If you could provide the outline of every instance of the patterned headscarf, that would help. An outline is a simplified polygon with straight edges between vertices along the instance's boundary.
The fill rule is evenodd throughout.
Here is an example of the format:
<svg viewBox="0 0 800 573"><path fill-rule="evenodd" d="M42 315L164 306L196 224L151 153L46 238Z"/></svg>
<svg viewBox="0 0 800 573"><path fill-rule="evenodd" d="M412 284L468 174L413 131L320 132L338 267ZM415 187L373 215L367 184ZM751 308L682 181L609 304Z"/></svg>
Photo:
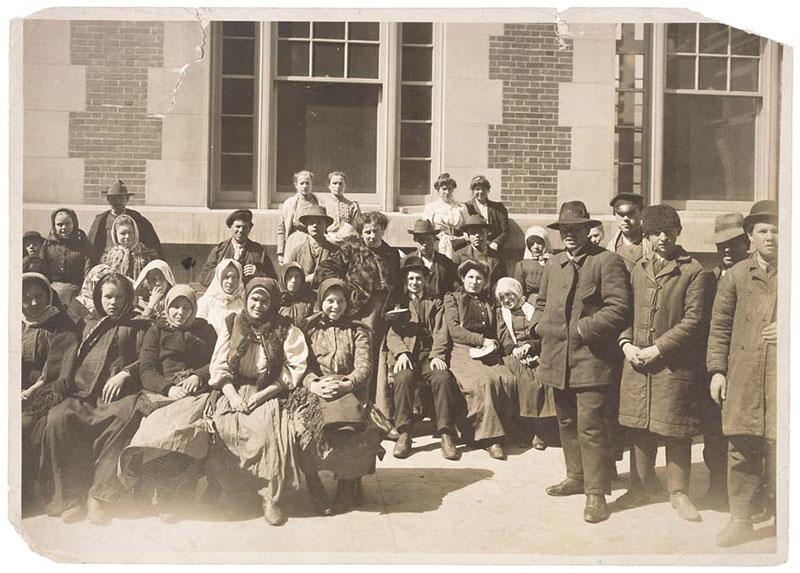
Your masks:
<svg viewBox="0 0 800 573"><path fill-rule="evenodd" d="M91 313L94 309L94 304L93 297L94 289L98 282L106 275L111 272L111 268L105 264L98 264L90 269L86 275L80 293L75 299L80 303Z"/></svg>

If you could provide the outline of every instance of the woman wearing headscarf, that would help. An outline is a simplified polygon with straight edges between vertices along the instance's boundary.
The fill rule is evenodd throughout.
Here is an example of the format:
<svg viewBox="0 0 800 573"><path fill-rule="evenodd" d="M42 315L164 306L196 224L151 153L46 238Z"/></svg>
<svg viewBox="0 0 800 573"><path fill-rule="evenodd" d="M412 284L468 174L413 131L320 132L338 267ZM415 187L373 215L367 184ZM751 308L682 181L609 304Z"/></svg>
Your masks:
<svg viewBox="0 0 800 573"><path fill-rule="evenodd" d="M108 265L112 270L128 277L132 280L136 279L147 264L158 256L155 250L148 248L140 240L138 227L134 219L128 215L123 214L117 217L112 224L111 235L113 246L106 249L101 258L100 262Z"/></svg>
<svg viewBox="0 0 800 573"><path fill-rule="evenodd" d="M49 236L42 246L40 254L45 266L45 273L51 282L51 286L59 296L60 300L67 306L79 292L88 266L92 257L92 247L85 234L79 227L77 215L72 209L64 208L58 208L51 213L51 230Z"/></svg>
<svg viewBox="0 0 800 573"><path fill-rule="evenodd" d="M77 323L86 316L94 311L93 293L96 286L103 277L111 272L111 268L107 265L103 264L98 264L90 269L86 274L80 292L67 307L68 314L73 321Z"/></svg>
<svg viewBox="0 0 800 573"><path fill-rule="evenodd" d="M143 318L152 319L158 318L165 309L165 295L176 283L174 276L168 264L164 260L156 259L149 262L141 271L136 279L134 286L136 301L136 310Z"/></svg>
<svg viewBox="0 0 800 573"><path fill-rule="evenodd" d="M305 331L308 317L313 314L316 295L312 289L306 284L305 274L301 265L294 262L288 262L281 269L281 287L282 295L279 313L291 319L294 324Z"/></svg>
<svg viewBox="0 0 800 573"><path fill-rule="evenodd" d="M524 299L531 304L535 304L546 263L550 255L551 249L547 230L540 226L530 226L525 233L525 251L523 259L517 263L513 277L522 285Z"/></svg>
<svg viewBox="0 0 800 573"><path fill-rule="evenodd" d="M197 317L205 319L215 330L218 335L225 329L225 320L231 314L240 312L244 307L244 296L245 290L241 264L233 259L222 259L215 269L214 277L208 288L198 301L197 310Z"/></svg>
<svg viewBox="0 0 800 573"><path fill-rule="evenodd" d="M197 479L208 450L209 437L204 416L208 396L209 365L217 336L213 328L205 320L196 317L196 294L189 285L176 285L167 292L164 302L165 312L151 325L144 338L140 354L141 382L145 391L141 399L145 410L157 408L144 419L129 445L121 454L119 468L120 480L130 489L140 481L155 488L157 505L160 517L167 522L177 519L175 497L180 486Z"/></svg>
<svg viewBox="0 0 800 573"><path fill-rule="evenodd" d="M423 217L429 220L439 232L437 250L452 260L455 251L466 245L467 241L461 229L469 215L466 205L453 199L453 193L458 183L447 173L441 173L434 184L437 195L436 199L426 204L423 213Z"/></svg>
<svg viewBox="0 0 800 573"><path fill-rule="evenodd" d="M385 453L380 444L383 434L368 418L362 405L368 395L368 382L372 368L370 332L364 324L352 318L349 312L349 295L347 283L340 279L333 278L324 280L318 291L317 312L308 321L308 334L313 358L302 387L297 389L290 398L289 405L302 454L303 468L309 493L319 513L324 515L348 510L357 499L360 477L374 472L376 457ZM317 472L329 469L338 479L337 493L332 509L328 504L326 494Z"/></svg>
<svg viewBox="0 0 800 573"><path fill-rule="evenodd" d="M286 318L279 315L280 292L275 279L258 277L247 283L244 311L226 317L225 327L219 332L210 367L210 386L222 393L216 403L213 420L217 438L207 460L209 469L227 496L257 493L262 497L265 520L272 525L280 525L287 521L281 498L287 486L300 487L289 418L278 399L299 385L307 370L308 348L303 333Z"/></svg>
<svg viewBox="0 0 800 573"><path fill-rule="evenodd" d="M117 476L117 466L119 455L138 427L141 415L136 407L140 388L139 371L139 353L144 333L150 325L148 321L137 318L133 310L133 285L127 277L111 272L100 280L94 291L94 311L84 319L83 339L79 347L71 382L72 387L67 398L49 411L43 439L40 472L40 482L47 502L46 509L49 515L60 515L65 522L79 521L86 512L91 523L106 525L110 520L107 505L120 497L125 491Z"/></svg>
<svg viewBox="0 0 800 573"><path fill-rule="evenodd" d="M535 373L542 342L533 338L530 332L534 306L524 299L522 286L516 279L505 277L499 280L495 288L495 295L498 306L497 311L497 336L503 356L503 363L515 375L520 417L531 419L534 435L532 446L538 450L546 449L545 435L554 436L556 414L552 388L545 387L536 382ZM548 419L550 428L544 423L544 419Z"/></svg>
<svg viewBox="0 0 800 573"><path fill-rule="evenodd" d="M28 510L28 504L36 501L36 478L40 454L40 447L48 410L62 401L69 389L69 377L79 342L79 334L75 325L58 306L57 297L46 277L38 273L23 273L22 278L21 392L22 404L22 430L21 434L22 454L22 494L23 510Z"/></svg>

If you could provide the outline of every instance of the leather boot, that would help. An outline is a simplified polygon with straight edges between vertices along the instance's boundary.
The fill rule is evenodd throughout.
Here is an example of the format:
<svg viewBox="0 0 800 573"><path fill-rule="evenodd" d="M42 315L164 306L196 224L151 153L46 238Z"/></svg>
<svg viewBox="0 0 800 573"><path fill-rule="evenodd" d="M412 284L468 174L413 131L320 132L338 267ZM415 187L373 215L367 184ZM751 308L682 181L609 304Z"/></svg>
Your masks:
<svg viewBox="0 0 800 573"><path fill-rule="evenodd" d="M455 446L452 435L448 432L442 432L441 437L441 453L444 459L455 461L460 458L460 453Z"/></svg>
<svg viewBox="0 0 800 573"><path fill-rule="evenodd" d="M539 435L535 435L533 439L531 444L533 448L539 451L544 451L547 447L546 443Z"/></svg>
<svg viewBox="0 0 800 573"><path fill-rule="evenodd" d="M670 500L671 506L677 510L677 512L682 519L693 522L698 522L702 521L702 518L695 506L687 494L679 490L678 492L670 495Z"/></svg>
<svg viewBox="0 0 800 573"><path fill-rule="evenodd" d="M566 496L584 494L584 482L571 478L567 478L559 483L546 488L546 493L551 496Z"/></svg>
<svg viewBox="0 0 800 573"><path fill-rule="evenodd" d="M402 431L400 434L393 450L393 457L400 459L404 459L410 457L412 446L412 439L409 431Z"/></svg>
<svg viewBox="0 0 800 573"><path fill-rule="evenodd" d="M608 508L606 503L605 496L600 494L587 494L586 499L586 503L584 511L584 521L591 523L598 523L607 520L609 516Z"/></svg>
<svg viewBox="0 0 800 573"><path fill-rule="evenodd" d="M273 526L280 526L287 522L287 517L280 502L276 502L268 499L263 499L263 508L264 518L267 523Z"/></svg>
<svg viewBox="0 0 800 573"><path fill-rule="evenodd" d="M111 522L111 517L106 508L106 503L91 497L87 498L87 518L90 523L100 526L108 526Z"/></svg>
<svg viewBox="0 0 800 573"><path fill-rule="evenodd" d="M753 529L753 525L751 519L741 519L732 517L727 525L716 535L716 542L719 547L730 547L742 544L751 538Z"/></svg>

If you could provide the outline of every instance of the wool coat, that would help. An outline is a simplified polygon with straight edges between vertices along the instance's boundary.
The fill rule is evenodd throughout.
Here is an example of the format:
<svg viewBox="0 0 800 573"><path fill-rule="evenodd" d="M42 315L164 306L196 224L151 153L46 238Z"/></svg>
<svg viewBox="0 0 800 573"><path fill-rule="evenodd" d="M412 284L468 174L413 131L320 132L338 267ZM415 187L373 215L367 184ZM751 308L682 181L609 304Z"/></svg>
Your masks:
<svg viewBox="0 0 800 573"><path fill-rule="evenodd" d="M248 239L245 243L242 256L238 261L243 267L249 264L256 265L256 276L272 278L278 278L274 267L264 246ZM199 280L205 287L209 286L214 277L217 265L224 259L234 259L235 249L230 238L213 247L207 259L200 272ZM253 276L244 278L246 283Z"/></svg>
<svg viewBox="0 0 800 573"><path fill-rule="evenodd" d="M432 264L425 279L425 298L442 300L446 293L451 292L458 286L458 278L456 266L452 260L446 256L438 252L433 252ZM417 256L422 257L418 250L412 253Z"/></svg>
<svg viewBox="0 0 800 573"><path fill-rule="evenodd" d="M421 354L430 359L437 358L446 360L447 336L447 330L443 317L443 303L439 300L420 299L408 301L409 314L406 319L390 324L386 336L386 345L388 349L388 364L390 371L394 366L401 354L408 354L413 364L418 364Z"/></svg>
<svg viewBox="0 0 800 573"><path fill-rule="evenodd" d="M722 407L723 432L726 436L747 435L759 436L775 440L777 431L777 401L776 346L765 341L762 336L762 329L777 320L777 288L764 269L760 267L755 253L727 271L719 283L711 317L706 364L710 374L721 373L727 377L727 396Z"/></svg>
<svg viewBox="0 0 800 573"><path fill-rule="evenodd" d="M61 208L51 212L51 231L40 251L40 255L45 264L45 274L51 282L68 283L80 287L83 283L85 273L91 268L91 261L93 257L93 248L83 231L78 228L78 220L74 210ZM55 215L62 212L68 213L73 222L74 229L71 237L64 239L56 235L54 221Z"/></svg>
<svg viewBox="0 0 800 573"><path fill-rule="evenodd" d="M500 202L487 200L487 221L492 227L489 233L489 242L495 242L499 250L503 248L509 236L509 218L507 208ZM475 198L464 203L469 215L480 215L481 213L477 206Z"/></svg>
<svg viewBox="0 0 800 573"><path fill-rule="evenodd" d="M499 279L508 276L505 260L501 258L498 252L488 247L487 254L480 253L470 244L455 252L453 259L454 264L458 267L462 263L468 259L475 260L485 265L489 268L489 277L487 277L486 287L491 293Z"/></svg>

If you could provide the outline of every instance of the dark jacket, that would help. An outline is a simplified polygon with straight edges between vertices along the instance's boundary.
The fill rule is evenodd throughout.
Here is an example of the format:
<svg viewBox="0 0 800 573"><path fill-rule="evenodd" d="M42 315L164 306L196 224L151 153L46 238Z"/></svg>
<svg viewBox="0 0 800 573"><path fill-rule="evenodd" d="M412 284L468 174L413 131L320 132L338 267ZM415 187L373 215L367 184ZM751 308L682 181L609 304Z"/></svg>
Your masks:
<svg viewBox="0 0 800 573"><path fill-rule="evenodd" d="M544 272L544 265L540 264L539 261L532 259L523 259L518 262L515 269L513 278L519 281L523 288L523 294L526 300L532 304L534 304L539 292L541 282Z"/></svg>
<svg viewBox="0 0 800 573"><path fill-rule="evenodd" d="M248 239L244 246L243 253L239 261L242 267L251 264L256 266L256 274L245 278L245 282L254 276L268 277L277 279L277 274L265 248L260 244ZM232 239L229 238L213 247L200 271L199 280L204 286L209 286L214 277L215 270L220 261L227 258L234 259L234 248L232 244Z"/></svg>
<svg viewBox="0 0 800 573"><path fill-rule="evenodd" d="M777 290L753 254L727 271L719 283L713 308L708 342L707 367L710 374L719 373L725 374L727 379L727 397L721 408L724 435L752 435L775 439L777 431L777 379L776 346L765 343L761 331L777 319Z"/></svg>
<svg viewBox="0 0 800 573"><path fill-rule="evenodd" d="M403 354L408 354L413 364L418 364L421 357L429 359L435 358L446 359L447 331L443 317L443 303L439 300L420 299L406 302L409 313L405 320L391 323L386 335L386 346L388 350L388 365L390 369L394 367L398 357Z"/></svg>
<svg viewBox="0 0 800 573"><path fill-rule="evenodd" d="M164 255L163 248L156 232L152 224L140 212L130 209L125 209L124 213L130 216L135 222L137 226L139 234L139 241L146 247L154 251L158 259L164 259ZM111 212L111 209L97 215L88 233L88 240L92 247L92 253L91 266L98 264L107 246L107 218Z"/></svg>
<svg viewBox="0 0 800 573"><path fill-rule="evenodd" d="M144 389L157 393L166 395L171 387L180 380L174 377L180 373L187 375L197 375L205 387L209 378L209 365L217 338L215 330L203 319L196 317L187 330L178 330L162 321L152 324L143 339L140 355L141 382Z"/></svg>
<svg viewBox="0 0 800 573"><path fill-rule="evenodd" d="M507 270L505 262L496 251L489 248L487 252L488 256L476 251L471 244L455 252L452 260L457 267L462 263L468 259L472 259L481 262L489 267L489 275L487 283L487 291L492 293L495 285L499 279L507 276Z"/></svg>
<svg viewBox="0 0 800 573"><path fill-rule="evenodd" d="M536 303L533 324L536 334L543 340L537 377L543 383L559 389L603 386L618 383L622 357L617 342L618 335L631 323L631 293L629 276L621 257L598 246L588 244L576 258L578 270L564 251L551 257L547 264Z"/></svg>
<svg viewBox="0 0 800 573"><path fill-rule="evenodd" d="M470 295L461 288L454 292L447 294L444 299L444 319L448 336L448 346L447 350L449 355L453 343L461 344L472 347L481 347L486 339L495 339L497 332L496 328L495 313L493 307L486 299ZM476 317L479 313L483 318L478 322L473 322L467 316Z"/></svg>
<svg viewBox="0 0 800 573"><path fill-rule="evenodd" d="M442 300L446 293L451 292L457 287L458 283L457 267L452 260L446 256L438 252L434 252L432 260L432 265L429 273L425 280L425 298ZM418 251L413 253L414 255L421 256Z"/></svg>
<svg viewBox="0 0 800 573"><path fill-rule="evenodd" d="M76 356L79 340L79 333L73 321L68 318L65 312L61 311L41 325L23 325L22 332L21 364L22 368L22 389L28 388L43 376L46 383L51 383L61 379L68 379Z"/></svg>
<svg viewBox="0 0 800 573"><path fill-rule="evenodd" d="M42 246L40 254L45 264L45 274L51 282L69 283L79 287L83 284L84 276L90 269L93 256L93 248L85 233L78 228L78 220L74 210L61 208L51 212L51 231L47 239ZM73 236L64 240L55 234L55 214L65 212L71 217L74 228Z"/></svg>
<svg viewBox="0 0 800 573"><path fill-rule="evenodd" d="M487 221L493 228L489 233L489 242L495 242L498 246L498 250L503 249L509 234L509 216L506 208L503 203L490 200L487 200ZM464 203L470 215L477 215L481 214L476 204L476 200L474 198Z"/></svg>
<svg viewBox="0 0 800 573"><path fill-rule="evenodd" d="M707 299L708 275L700 263L683 251L674 260L668 261L658 273L654 273L653 263L654 255L646 255L634 264L631 279L633 290L633 324L620 335L620 340L629 340L636 346L643 348L655 345L662 355L650 367L635 367L628 362L624 363L620 394L619 422L624 426L647 430L663 436L687 438L701 433L701 412L706 388L703 349L708 316Z"/></svg>

